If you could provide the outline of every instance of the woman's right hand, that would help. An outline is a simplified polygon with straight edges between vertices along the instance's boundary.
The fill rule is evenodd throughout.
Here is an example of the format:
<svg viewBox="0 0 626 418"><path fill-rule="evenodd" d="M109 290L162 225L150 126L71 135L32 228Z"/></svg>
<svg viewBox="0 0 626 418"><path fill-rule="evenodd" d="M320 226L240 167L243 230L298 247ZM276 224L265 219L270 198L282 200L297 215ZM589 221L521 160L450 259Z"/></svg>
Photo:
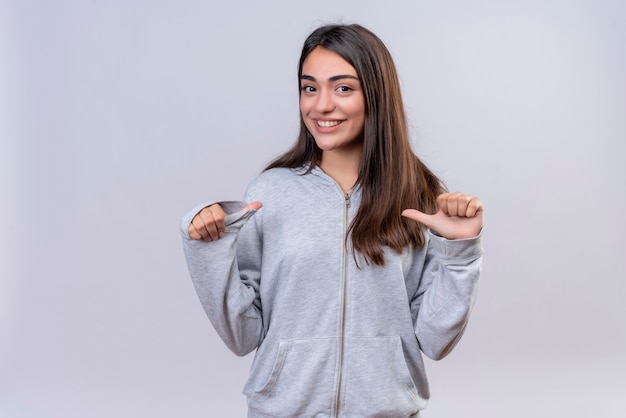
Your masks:
<svg viewBox="0 0 626 418"><path fill-rule="evenodd" d="M191 239L198 240L202 239L203 240L209 242L216 240L223 237L225 233L225 223L224 221L226 214L218 203L204 208L194 216L188 229L188 232ZM254 210L259 210L263 205L259 202L253 202L244 207L241 211Z"/></svg>

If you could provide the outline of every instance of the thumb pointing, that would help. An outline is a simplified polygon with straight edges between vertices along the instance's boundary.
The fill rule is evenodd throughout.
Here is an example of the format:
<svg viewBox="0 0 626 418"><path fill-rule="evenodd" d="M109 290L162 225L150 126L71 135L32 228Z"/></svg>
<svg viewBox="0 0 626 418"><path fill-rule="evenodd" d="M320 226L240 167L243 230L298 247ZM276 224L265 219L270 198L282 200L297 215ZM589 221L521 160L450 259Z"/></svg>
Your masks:
<svg viewBox="0 0 626 418"><path fill-rule="evenodd" d="M427 227L430 227L432 215L429 215L414 209L406 209L400 214L405 217L421 223Z"/></svg>
<svg viewBox="0 0 626 418"><path fill-rule="evenodd" d="M263 206L261 202L256 201L248 204L242 209L242 211L255 210L255 211L260 209Z"/></svg>

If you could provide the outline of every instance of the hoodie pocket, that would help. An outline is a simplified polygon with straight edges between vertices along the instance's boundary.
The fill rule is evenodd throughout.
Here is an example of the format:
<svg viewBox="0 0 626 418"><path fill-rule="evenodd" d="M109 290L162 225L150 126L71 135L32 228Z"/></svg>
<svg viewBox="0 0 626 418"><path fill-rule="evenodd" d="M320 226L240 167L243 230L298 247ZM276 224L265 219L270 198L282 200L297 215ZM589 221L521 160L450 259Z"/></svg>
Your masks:
<svg viewBox="0 0 626 418"><path fill-rule="evenodd" d="M390 336L388 337L362 337L350 338L346 347L345 365L346 369L345 391L343 399L343 408L354 416L363 417L405 417L412 416L420 411L418 392L407 366L402 347L400 336Z"/></svg>
<svg viewBox="0 0 626 418"><path fill-rule="evenodd" d="M269 376L263 385L253 393L249 400L249 407L263 414L273 417L304 417L329 416L332 407L335 382L334 370L337 364L337 338L321 338L319 339L303 339L280 341L278 351Z"/></svg>

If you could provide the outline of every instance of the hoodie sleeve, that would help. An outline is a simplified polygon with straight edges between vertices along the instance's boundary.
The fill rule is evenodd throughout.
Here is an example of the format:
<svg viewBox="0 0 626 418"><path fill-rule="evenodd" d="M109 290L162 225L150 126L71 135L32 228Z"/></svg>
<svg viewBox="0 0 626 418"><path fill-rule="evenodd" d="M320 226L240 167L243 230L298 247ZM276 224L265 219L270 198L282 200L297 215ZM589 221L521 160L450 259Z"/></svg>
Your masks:
<svg viewBox="0 0 626 418"><path fill-rule="evenodd" d="M246 204L242 202L218 202L226 213L225 224L225 235L217 241L208 242L190 239L188 228L194 216L208 204L199 206L185 216L181 222L181 231L183 238L183 248L189 272L200 301L208 317L219 335L232 352L240 356L246 355L258 347L264 335L259 294L261 247L261 242L252 222L247 226L248 220L257 212L253 210L241 211Z"/></svg>
<svg viewBox="0 0 626 418"><path fill-rule="evenodd" d="M416 295L411 302L411 311L417 311L415 331L422 352L433 360L439 360L448 355L460 339L468 322L477 292L483 252L480 235L474 238L450 241L431 232L422 269L420 284Z"/></svg>

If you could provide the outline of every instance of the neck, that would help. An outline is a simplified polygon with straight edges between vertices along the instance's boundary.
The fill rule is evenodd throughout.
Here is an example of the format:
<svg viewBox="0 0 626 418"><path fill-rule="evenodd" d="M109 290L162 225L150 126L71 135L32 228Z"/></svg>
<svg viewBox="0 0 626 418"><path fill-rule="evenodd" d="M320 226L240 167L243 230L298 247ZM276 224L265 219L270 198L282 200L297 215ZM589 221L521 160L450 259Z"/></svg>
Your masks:
<svg viewBox="0 0 626 418"><path fill-rule="evenodd" d="M358 177L361 158L361 154L362 146L348 150L343 150L323 151L322 158L320 164L321 169L338 183L345 194L350 194L357 181Z"/></svg>

